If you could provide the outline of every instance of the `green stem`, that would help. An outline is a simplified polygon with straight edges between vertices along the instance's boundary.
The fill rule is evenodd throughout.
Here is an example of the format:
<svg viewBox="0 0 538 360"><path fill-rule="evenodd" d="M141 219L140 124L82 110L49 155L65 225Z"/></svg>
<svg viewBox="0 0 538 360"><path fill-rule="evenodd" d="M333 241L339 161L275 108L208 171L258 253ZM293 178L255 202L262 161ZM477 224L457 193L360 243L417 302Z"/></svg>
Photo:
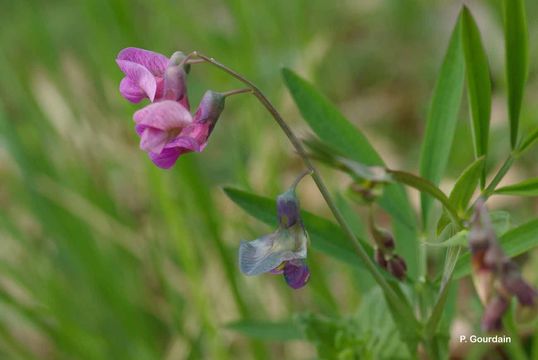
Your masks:
<svg viewBox="0 0 538 360"><path fill-rule="evenodd" d="M494 192L497 186L504 177L512 165L516 158L512 152L505 161L491 182L481 193L480 197L487 198Z"/></svg>
<svg viewBox="0 0 538 360"><path fill-rule="evenodd" d="M338 209L317 169L310 160L302 144L276 109L259 88L252 82L233 70L211 58L193 51L193 56L200 58L222 70L251 88L253 94L268 111L288 138L298 154L302 159L306 166L312 173L312 177L325 201L333 215L352 244L355 252L363 262L365 266L383 290L388 300L400 314L415 325L414 327L417 331L419 325L410 307L403 305L407 303L401 299L386 281L380 271L369 257L350 227Z"/></svg>

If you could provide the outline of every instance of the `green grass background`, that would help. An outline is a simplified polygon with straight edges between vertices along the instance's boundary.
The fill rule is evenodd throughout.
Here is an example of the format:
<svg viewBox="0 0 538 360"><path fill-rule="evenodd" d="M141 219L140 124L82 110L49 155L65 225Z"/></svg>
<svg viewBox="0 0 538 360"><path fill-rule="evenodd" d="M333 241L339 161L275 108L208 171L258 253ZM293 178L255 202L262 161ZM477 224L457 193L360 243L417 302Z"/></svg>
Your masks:
<svg viewBox="0 0 538 360"><path fill-rule="evenodd" d="M260 86L302 136L309 133L283 86L279 68L287 65L310 79L365 132L390 165L417 173L420 142L430 95L461 1L406 0L332 1L318 0L132 1L124 0L0 0L0 359L306 359L316 357L311 345L301 341L267 342L251 340L226 328L227 323L244 318L266 321L290 321L293 313L308 311L334 315L355 312L363 289L371 285L371 279L319 254L311 254L312 282L303 291L291 291L279 276L243 277L235 264L238 241L253 238L271 229L249 218L226 198L220 187L226 183L272 197L282 191L303 167L274 123L253 98L243 95L230 99L204 153L185 155L171 172L155 168L139 148L131 117L139 106L126 103L117 90L122 75L113 59L123 47L136 46L164 53L200 51L232 67ZM491 168L503 160L509 149L501 17L498 1L467 1L477 18L489 58L493 81ZM527 1L530 36L530 73L522 117L522 133L538 125L538 21L538 3ZM208 65L195 65L188 78L193 105L207 88L222 91L241 86ZM467 112L462 112L449 165L447 185L473 160ZM537 212L537 201L501 198L495 206L514 210L514 223L522 222ZM510 172L507 183L538 175L534 149ZM300 190L305 208L323 215L328 213L311 183L306 183ZM525 272L536 275L538 259L536 251L527 256ZM347 180L337 174L329 176L332 188L342 190Z"/></svg>

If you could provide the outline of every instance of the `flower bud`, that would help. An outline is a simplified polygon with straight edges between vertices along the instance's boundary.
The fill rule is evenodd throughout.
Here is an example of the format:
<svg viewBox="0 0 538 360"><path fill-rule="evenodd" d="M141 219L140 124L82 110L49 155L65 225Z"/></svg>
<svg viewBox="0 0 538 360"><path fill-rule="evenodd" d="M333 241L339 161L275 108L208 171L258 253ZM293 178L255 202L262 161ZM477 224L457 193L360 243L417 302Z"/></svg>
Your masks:
<svg viewBox="0 0 538 360"><path fill-rule="evenodd" d="M504 297L500 296L495 296L487 305L484 312L481 325L483 330L487 332L498 330L502 329L502 318L507 309L509 304L509 300Z"/></svg>
<svg viewBox="0 0 538 360"><path fill-rule="evenodd" d="M405 278L407 267L404 259L397 255L395 255L390 259L389 260L387 266L389 272L398 279L402 280Z"/></svg>
<svg viewBox="0 0 538 360"><path fill-rule="evenodd" d="M277 211L280 225L285 228L289 228L293 226L298 222L300 222L300 210L299 201L295 194L294 189L290 189L277 197Z"/></svg>
<svg viewBox="0 0 538 360"><path fill-rule="evenodd" d="M382 268L387 269L387 265L388 265L386 260L385 255L381 249L377 248L376 247L374 254L375 261L379 264Z"/></svg>

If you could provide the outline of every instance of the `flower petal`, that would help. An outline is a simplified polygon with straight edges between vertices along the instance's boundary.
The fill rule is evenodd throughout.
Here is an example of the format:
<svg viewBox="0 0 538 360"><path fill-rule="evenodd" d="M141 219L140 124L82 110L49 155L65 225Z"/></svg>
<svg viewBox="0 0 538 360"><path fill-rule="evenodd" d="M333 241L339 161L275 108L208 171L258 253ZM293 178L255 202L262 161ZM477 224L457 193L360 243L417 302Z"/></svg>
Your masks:
<svg viewBox="0 0 538 360"><path fill-rule="evenodd" d="M294 252L293 243L283 231L280 230L276 232L248 242L241 242L239 249L239 262L240 270L246 275L258 275L262 273L268 272L278 267L282 262L306 256L306 254L298 253Z"/></svg>
<svg viewBox="0 0 538 360"><path fill-rule="evenodd" d="M150 158L154 163L157 167L164 169L168 169L172 167L176 162L178 158L184 151L183 149L179 148L165 148L159 153L154 153L152 152L148 153Z"/></svg>
<svg viewBox="0 0 538 360"><path fill-rule="evenodd" d="M165 148L180 148L184 150L184 152L188 152L192 151L196 152L200 152L202 149L196 139L192 138L188 136L183 136L181 135L173 139L166 144Z"/></svg>
<svg viewBox="0 0 538 360"><path fill-rule="evenodd" d="M163 75L168 63L168 58L161 54L154 52L138 48L131 47L123 49L118 55L116 60L128 61L137 64L139 64L146 68L149 72L155 76L161 76Z"/></svg>
<svg viewBox="0 0 538 360"><path fill-rule="evenodd" d="M145 91L140 88L140 86L128 77L124 77L120 83L119 89L122 96L129 101L133 103L139 103L143 99L147 97Z"/></svg>
<svg viewBox="0 0 538 360"><path fill-rule="evenodd" d="M146 127L141 136L140 147L143 150L147 152L161 153L167 143L169 139L169 134L165 131L157 129L150 127Z"/></svg>
<svg viewBox="0 0 538 360"><path fill-rule="evenodd" d="M301 260L293 260L286 263L284 267L284 277L288 285L294 289L298 289L306 285L310 277L310 273L309 269L304 260L300 259Z"/></svg>
<svg viewBox="0 0 538 360"><path fill-rule="evenodd" d="M169 100L165 100L150 104L136 112L133 117L137 125L143 125L166 131L176 129L180 130L188 125L192 122L192 116L186 108L177 102Z"/></svg>
<svg viewBox="0 0 538 360"><path fill-rule="evenodd" d="M124 60L115 60L120 68L131 81L136 84L144 91L148 98L152 101L154 100L157 88L157 82L155 77L148 69L141 65L136 63Z"/></svg>

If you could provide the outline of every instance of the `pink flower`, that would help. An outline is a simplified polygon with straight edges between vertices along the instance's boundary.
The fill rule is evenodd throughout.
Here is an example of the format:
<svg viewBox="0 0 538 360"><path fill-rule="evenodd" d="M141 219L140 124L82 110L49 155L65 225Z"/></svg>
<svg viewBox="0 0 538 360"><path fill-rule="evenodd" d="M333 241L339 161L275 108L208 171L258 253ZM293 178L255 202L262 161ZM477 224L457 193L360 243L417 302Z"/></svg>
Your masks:
<svg viewBox="0 0 538 360"><path fill-rule="evenodd" d="M205 148L208 139L224 107L224 98L222 94L211 91L206 91L193 118L185 106L173 100L162 100L148 105L134 114L134 120L136 124L136 131L141 136L140 145L141 149L147 152L152 160L158 167L167 169L173 166L181 154L195 151L200 152Z"/></svg>
<svg viewBox="0 0 538 360"><path fill-rule="evenodd" d="M161 54L146 50L137 48L125 48L118 55L116 61L121 70L125 75L120 84L120 93L128 100L134 103L138 103L145 98L149 98L152 102L163 99L178 101L189 110L189 106L185 82L186 76L185 68L183 62L185 55L180 52L174 53L170 59Z"/></svg>

